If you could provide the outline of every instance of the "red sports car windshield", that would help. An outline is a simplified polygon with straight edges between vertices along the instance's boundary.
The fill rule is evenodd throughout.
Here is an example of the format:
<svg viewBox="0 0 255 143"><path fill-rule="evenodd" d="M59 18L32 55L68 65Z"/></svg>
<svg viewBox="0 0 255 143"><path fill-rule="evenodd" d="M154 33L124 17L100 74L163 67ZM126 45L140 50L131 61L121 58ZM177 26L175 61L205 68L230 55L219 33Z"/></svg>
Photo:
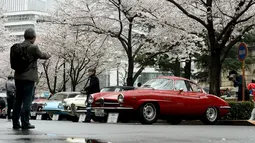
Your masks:
<svg viewBox="0 0 255 143"><path fill-rule="evenodd" d="M140 87L143 88L150 88L158 90L173 90L174 84L173 80L172 79L160 78L157 78L150 80L145 83Z"/></svg>

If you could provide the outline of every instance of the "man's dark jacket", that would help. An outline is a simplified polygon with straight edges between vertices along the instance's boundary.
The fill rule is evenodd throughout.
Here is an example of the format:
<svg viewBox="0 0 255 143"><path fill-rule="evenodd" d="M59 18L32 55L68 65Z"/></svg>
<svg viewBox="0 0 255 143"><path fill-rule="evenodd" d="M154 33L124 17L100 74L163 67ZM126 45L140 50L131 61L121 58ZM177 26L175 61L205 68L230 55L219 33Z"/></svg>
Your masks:
<svg viewBox="0 0 255 143"><path fill-rule="evenodd" d="M90 76L88 80L89 82L89 86L85 87L84 91L85 90L87 94L88 95L95 93L100 92L100 89L99 80L96 76L95 74L94 74Z"/></svg>
<svg viewBox="0 0 255 143"><path fill-rule="evenodd" d="M22 80L28 80L38 82L38 74L37 59L49 59L50 57L50 55L46 53L41 52L37 45L32 44L31 42L26 40L22 44L21 42L21 47L27 47L27 52L29 56L33 59L29 70L23 73L19 73L15 72L14 77L15 79Z"/></svg>
<svg viewBox="0 0 255 143"><path fill-rule="evenodd" d="M241 101L242 99L242 83L243 85L242 80L242 75L237 75L235 80L234 81L234 86L237 87L238 85L238 93L237 91L238 97L238 101ZM249 99L249 93L248 89L247 91L246 82L244 78L244 83L245 87L244 85L245 93L245 101L248 101Z"/></svg>

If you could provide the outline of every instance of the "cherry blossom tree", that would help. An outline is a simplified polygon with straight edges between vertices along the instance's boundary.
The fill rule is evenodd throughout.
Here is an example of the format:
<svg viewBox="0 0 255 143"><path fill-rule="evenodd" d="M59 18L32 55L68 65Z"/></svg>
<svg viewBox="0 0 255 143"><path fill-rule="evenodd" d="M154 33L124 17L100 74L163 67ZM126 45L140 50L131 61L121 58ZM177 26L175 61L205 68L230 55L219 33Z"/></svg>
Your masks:
<svg viewBox="0 0 255 143"><path fill-rule="evenodd" d="M12 35L11 37L10 34L7 28L5 28L4 23L6 21L6 17L4 15L0 9L0 36L1 34L0 43L0 57L1 55L0 64L1 65L0 72L0 81L1 85L5 85L3 84L7 78L7 76L14 73L10 66L10 48L15 41L15 39Z"/></svg>
<svg viewBox="0 0 255 143"><path fill-rule="evenodd" d="M40 38L42 43L42 47L53 55L51 59L47 62L43 64L43 69L45 73L45 77L49 88L53 92L61 90L64 90L65 83L70 82L71 90L76 91L79 84L86 82L87 75L87 71L89 68L93 68L97 69L97 72L100 73L104 71L106 66L111 66L111 64L105 59L114 58L109 52L111 49L106 37L109 37L104 35L100 36L94 33L89 33L85 34L79 26L75 26L68 24L55 23L54 21L50 21L46 19L41 19L38 25L43 32ZM85 85L78 87L81 88Z"/></svg>
<svg viewBox="0 0 255 143"><path fill-rule="evenodd" d="M179 45L180 33L180 29L176 28L177 27L167 25L162 19L163 18L162 14L168 13L170 9L164 8L162 9L167 2L144 0L145 1L131 0L127 1L119 0L99 0L95 1L87 0L71 1L63 0L65 1L60 1L59 12L62 18L57 20L61 23L65 18L66 21L62 23L66 23L78 26L82 26L84 32L92 32L104 35L108 35L115 39L120 43L122 50L118 49L116 50L125 51L128 63L127 84L132 86L136 79L147 65L146 63L158 55L172 51L175 46ZM136 65L135 61L136 55L146 55L143 61L140 65ZM141 68L133 76L134 67L137 66Z"/></svg>
<svg viewBox="0 0 255 143"><path fill-rule="evenodd" d="M241 40L242 36L247 32L251 30L255 25L255 13L254 8L255 0L219 0L215 1L211 0L188 0L190 1L184 0L180 1L172 0L166 0L174 6L179 10L179 14L185 15L190 20L189 24L193 23L195 25L207 33L207 36L209 40L209 48L211 60L210 73L210 93L220 95L220 86L221 66L230 50L237 42ZM185 29L192 29L189 25ZM181 23L185 24L184 22Z"/></svg>

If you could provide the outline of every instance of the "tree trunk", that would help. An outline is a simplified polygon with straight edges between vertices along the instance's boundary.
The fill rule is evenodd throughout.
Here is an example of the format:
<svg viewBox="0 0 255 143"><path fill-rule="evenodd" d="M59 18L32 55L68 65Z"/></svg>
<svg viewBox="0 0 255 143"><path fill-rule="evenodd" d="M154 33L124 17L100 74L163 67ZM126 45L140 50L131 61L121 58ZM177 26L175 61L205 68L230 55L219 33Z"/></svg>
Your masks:
<svg viewBox="0 0 255 143"><path fill-rule="evenodd" d="M133 80L133 75L134 65L134 61L132 57L130 57L128 61L128 69L127 82L127 86L133 86L134 81Z"/></svg>
<svg viewBox="0 0 255 143"><path fill-rule="evenodd" d="M181 72L180 63L178 59L176 59L174 69L174 75L180 77L181 76Z"/></svg>
<svg viewBox="0 0 255 143"><path fill-rule="evenodd" d="M220 88L221 72L221 49L217 47L216 48L212 48L211 53L211 57L210 62L211 60L210 71L210 88L209 93L212 94L217 95L215 96L220 96Z"/></svg>
<svg viewBox="0 0 255 143"><path fill-rule="evenodd" d="M63 86L63 90L65 93L66 89L66 81L65 83L66 79L66 61L64 59L64 62L63 67L64 65L63 69L64 67L63 72L63 82L64 80Z"/></svg>
<svg viewBox="0 0 255 143"><path fill-rule="evenodd" d="M184 77L188 79L192 78L191 77L191 61L192 63L191 58L185 62L184 71Z"/></svg>
<svg viewBox="0 0 255 143"><path fill-rule="evenodd" d="M76 90L76 86L77 84L73 82L72 87L72 91L75 92Z"/></svg>

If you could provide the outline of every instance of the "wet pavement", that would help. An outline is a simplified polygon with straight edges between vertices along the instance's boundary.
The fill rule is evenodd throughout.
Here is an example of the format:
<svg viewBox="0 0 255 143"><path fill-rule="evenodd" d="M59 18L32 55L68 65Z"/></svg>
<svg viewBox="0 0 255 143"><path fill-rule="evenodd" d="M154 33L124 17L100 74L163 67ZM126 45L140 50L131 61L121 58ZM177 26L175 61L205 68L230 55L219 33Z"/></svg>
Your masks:
<svg viewBox="0 0 255 143"><path fill-rule="evenodd" d="M67 121L38 121L32 120L31 123L35 125L37 129L24 131L20 130L16 131L12 129L11 123L4 119L0 119L0 143L109 143L107 142L116 143L255 143L255 126L217 126L195 125L176 125L158 124L154 125L126 124L116 124L94 123L74 123Z"/></svg>

